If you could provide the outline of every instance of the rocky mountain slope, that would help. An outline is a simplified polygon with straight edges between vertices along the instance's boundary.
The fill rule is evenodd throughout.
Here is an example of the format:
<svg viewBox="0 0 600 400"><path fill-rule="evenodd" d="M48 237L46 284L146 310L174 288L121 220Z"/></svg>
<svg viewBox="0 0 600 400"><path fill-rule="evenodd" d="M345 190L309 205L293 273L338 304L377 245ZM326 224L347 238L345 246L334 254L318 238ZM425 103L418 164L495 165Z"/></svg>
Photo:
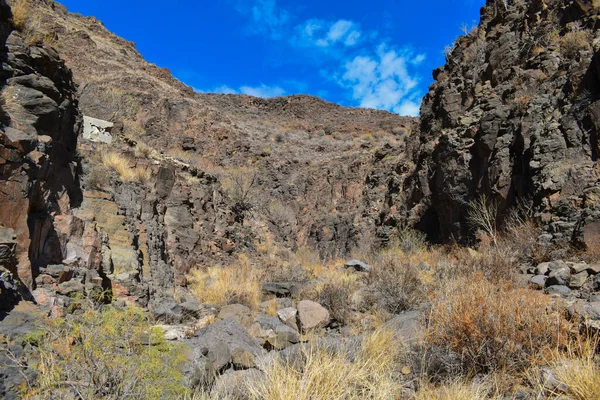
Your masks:
<svg viewBox="0 0 600 400"><path fill-rule="evenodd" d="M404 187L410 217L433 235L445 240L460 240L471 235L466 220L468 202L482 194L498 204L502 214L519 204L528 203L545 226L544 241L583 241L583 230L587 232L587 242L597 241L598 197L598 136L600 108L599 26L598 3L590 0L562 1L545 0L500 2L490 0L482 10L480 25L456 41L447 56L447 64L434 71L435 81L423 102L421 110L421 144L414 157L417 167Z"/></svg>
<svg viewBox="0 0 600 400"><path fill-rule="evenodd" d="M389 172L403 155L406 139L413 138L417 120L380 111L344 108L306 95L271 99L196 93L163 70L146 62L132 44L107 31L98 20L68 13L58 2L40 0L13 2L13 15L4 15L5 24L11 18L18 31L6 28L8 61L15 59L23 72L7 63L7 81L3 89L5 125L35 135L31 140L50 137L53 144L35 145L49 157L36 156L28 181L22 181L19 202L12 195L13 176L24 177L22 160L33 148L22 149L11 173L6 166L1 224L17 234L18 277L31 289L41 289L52 274L45 270L52 265L77 272L90 290L110 289L118 296L143 303L185 282L185 274L194 266L233 261L240 254L273 244L296 251L305 247L327 258L377 246L388 240L394 229L381 223L380 217L390 204L386 200ZM109 145L78 139L81 114L114 122L113 142ZM40 53L56 58L38 67L23 55ZM70 177L63 178L59 165L69 166ZM122 172L141 171L141 176L126 177ZM32 116L20 114L21 104L25 104ZM107 167L109 156L121 163ZM21 120L32 122L27 128Z"/></svg>
<svg viewBox="0 0 600 400"><path fill-rule="evenodd" d="M548 399L574 391L561 372L590 367L591 396L597 395L597 338L587 356L581 346L600 327L597 144L600 111L599 20L596 0L489 1L481 10L481 25L456 41L423 103L420 120L378 111L345 108L304 95L262 100L246 96L195 93L164 70L145 62L134 45L108 32L97 19L70 14L58 3L47 0L0 1L0 132L0 396L54 398L175 398L193 394L205 398L267 398L271 388L313 387L303 379L341 382L339 398L438 398L436 384L454 381L458 391L510 398ZM514 221L494 241L482 234L475 245L468 205L483 195L499 207L498 225L516 210L530 219ZM111 121L112 131L81 134L85 116ZM470 242L476 247L431 246L419 232L404 228L417 227L436 240ZM553 245L565 242L580 245L587 253L562 252L569 260L553 259ZM310 398L326 398L333 388L318 388ZM355 252L366 259L346 261ZM449 399L454 388L441 388ZM105 143L91 139L113 137Z"/></svg>

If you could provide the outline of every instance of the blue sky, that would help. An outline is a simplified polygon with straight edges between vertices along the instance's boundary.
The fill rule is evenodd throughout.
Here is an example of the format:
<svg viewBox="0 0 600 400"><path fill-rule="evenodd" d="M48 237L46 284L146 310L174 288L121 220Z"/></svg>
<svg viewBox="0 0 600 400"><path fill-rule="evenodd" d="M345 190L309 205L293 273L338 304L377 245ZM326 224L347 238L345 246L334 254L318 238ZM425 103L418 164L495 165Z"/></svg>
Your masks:
<svg viewBox="0 0 600 400"><path fill-rule="evenodd" d="M108 29L133 42L148 61L171 70L174 76L201 92L241 93L264 97L295 94L311 94L343 105L382 109L405 115L417 115L420 101L432 81L431 71L444 63L443 49L461 33L461 25L471 26L479 20L479 10L485 0L430 0L425 2L392 0L306 0L301 2L288 0L169 0L60 0L70 11L94 16L103 21Z"/></svg>

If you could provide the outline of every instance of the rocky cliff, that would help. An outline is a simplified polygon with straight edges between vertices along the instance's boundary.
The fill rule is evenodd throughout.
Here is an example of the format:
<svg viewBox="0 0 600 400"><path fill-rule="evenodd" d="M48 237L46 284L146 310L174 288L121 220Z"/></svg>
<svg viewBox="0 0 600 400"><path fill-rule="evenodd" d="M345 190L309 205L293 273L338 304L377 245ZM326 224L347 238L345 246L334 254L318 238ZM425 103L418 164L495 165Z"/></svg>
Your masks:
<svg viewBox="0 0 600 400"><path fill-rule="evenodd" d="M483 194L499 205L500 214L520 203L530 203L545 226L544 241L582 240L583 231L588 232L588 242L592 241L593 226L583 227L598 218L598 130L600 126L600 72L598 60L598 10L595 2L585 0L567 1L542 0L528 1L489 1L482 9L480 25L456 41L447 56L447 64L433 71L435 82L424 99L421 111L421 140L414 156L416 167L404 185L407 216L434 236L444 240L461 240L470 235L466 217L467 203Z"/></svg>
<svg viewBox="0 0 600 400"><path fill-rule="evenodd" d="M60 263L67 257L65 245L69 238L58 236L57 225L64 223L72 208L81 205L82 194L79 182L80 165L76 149L81 117L76 98L76 91L70 71L51 47L41 44L28 44L18 32L11 29L9 24L11 10L3 1L0 5L0 35L2 67L0 84L2 103L2 131L0 138L0 225L6 236L14 233L16 243L14 263L7 263L29 287L41 268L52 263Z"/></svg>

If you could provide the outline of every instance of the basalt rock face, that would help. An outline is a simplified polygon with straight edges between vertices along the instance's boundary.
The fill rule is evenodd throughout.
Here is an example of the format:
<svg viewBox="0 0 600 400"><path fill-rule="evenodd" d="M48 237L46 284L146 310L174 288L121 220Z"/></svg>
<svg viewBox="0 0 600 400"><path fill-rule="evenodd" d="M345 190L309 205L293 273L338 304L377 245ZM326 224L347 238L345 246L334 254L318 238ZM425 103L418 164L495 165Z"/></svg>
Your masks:
<svg viewBox="0 0 600 400"><path fill-rule="evenodd" d="M25 283L31 287L38 270L50 264L63 262L66 242L57 233L56 225L70 213L71 208L81 203L82 196L78 180L78 164L76 149L81 117L75 96L76 92L71 73L53 49L45 45L28 45L19 34L10 28L9 21L11 14L10 9L3 0L0 4L0 57L2 61L0 86L2 101L0 140L0 226L13 229L16 236L16 262L10 268Z"/></svg>
<svg viewBox="0 0 600 400"><path fill-rule="evenodd" d="M423 102L421 110L421 140L414 156L416 167L404 184L407 218L442 240L460 240L470 236L466 218L468 202L483 194L497 203L502 214L520 202L530 202L545 226L544 239L549 241L594 240L594 230L588 224L599 216L598 139L600 124L600 67L598 50L599 30L598 11L589 0L565 1L544 0L524 1L489 1L482 9L480 26L457 40L447 57L447 64L433 72L435 80ZM581 238L587 226L588 238Z"/></svg>

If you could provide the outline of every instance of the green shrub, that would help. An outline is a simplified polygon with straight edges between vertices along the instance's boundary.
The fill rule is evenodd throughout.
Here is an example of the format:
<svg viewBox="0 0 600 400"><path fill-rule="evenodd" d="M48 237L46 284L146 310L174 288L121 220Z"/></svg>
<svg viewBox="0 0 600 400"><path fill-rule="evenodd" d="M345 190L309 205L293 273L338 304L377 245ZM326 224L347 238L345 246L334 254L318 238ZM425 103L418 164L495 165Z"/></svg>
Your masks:
<svg viewBox="0 0 600 400"><path fill-rule="evenodd" d="M30 364L40 372L38 378L24 395L28 398L35 396L42 398L60 398L65 391L76 393L79 398L92 399L156 399L180 397L186 394L185 382L180 368L185 359L182 347L166 343L163 338L163 332L156 328L152 328L145 312L138 308L129 307L122 310L109 306L101 311L90 309L84 310L81 314L62 319L48 321L43 334L36 333L29 342L35 347L35 361Z"/></svg>

